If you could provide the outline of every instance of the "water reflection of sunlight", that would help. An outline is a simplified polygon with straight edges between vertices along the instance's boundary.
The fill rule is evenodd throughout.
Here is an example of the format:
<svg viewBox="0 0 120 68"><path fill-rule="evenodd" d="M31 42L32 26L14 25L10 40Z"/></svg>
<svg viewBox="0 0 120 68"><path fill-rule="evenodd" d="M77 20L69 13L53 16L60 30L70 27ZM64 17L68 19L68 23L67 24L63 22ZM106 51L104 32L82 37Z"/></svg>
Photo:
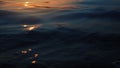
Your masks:
<svg viewBox="0 0 120 68"><path fill-rule="evenodd" d="M34 8L34 6L32 6L30 2L24 2L24 6L27 8Z"/></svg>
<svg viewBox="0 0 120 68"><path fill-rule="evenodd" d="M66 6L64 7L69 6L74 6L70 3L74 2L74 0L63 0L65 1L57 0L55 1L51 0L37 1L39 0L33 1L34 0L25 1L21 1L17 0L19 1L10 1L2 5L3 7L4 5L3 9L8 9L6 10L14 9L14 11L17 11L19 9L20 10L26 8L48 8L51 7L49 8L57 7L55 8L59 7L57 8L62 7ZM75 0L75 1L76 1L77 0ZM82 1L83 0L81 0L81 1Z"/></svg>
<svg viewBox="0 0 120 68"><path fill-rule="evenodd" d="M23 27L27 27L29 25L23 25Z"/></svg>
<svg viewBox="0 0 120 68"><path fill-rule="evenodd" d="M22 57L26 57L30 59L28 60L30 60L32 64L36 64L37 62L37 58L38 60L37 56L38 58L39 54L34 52L31 48L23 50L22 51L21 49L20 54L18 53L20 52L16 53L20 55L22 55ZM28 57L28 55L29 55L29 56ZM19 57L18 58L19 60Z"/></svg>
<svg viewBox="0 0 120 68"><path fill-rule="evenodd" d="M38 57L39 54L34 54L34 57Z"/></svg>
<svg viewBox="0 0 120 68"><path fill-rule="evenodd" d="M35 29L35 26L33 26L26 29L30 31Z"/></svg>
<svg viewBox="0 0 120 68"><path fill-rule="evenodd" d="M27 7L29 6L29 2L25 2L24 6Z"/></svg>
<svg viewBox="0 0 120 68"><path fill-rule="evenodd" d="M27 52L28 51L24 50L20 52L23 54L27 54Z"/></svg>
<svg viewBox="0 0 120 68"><path fill-rule="evenodd" d="M32 51L31 47L29 50L28 48L28 51Z"/></svg>
<svg viewBox="0 0 120 68"><path fill-rule="evenodd" d="M34 60L33 59L32 64L35 64L37 62Z"/></svg>
<svg viewBox="0 0 120 68"><path fill-rule="evenodd" d="M36 24L38 25L23 25L24 29L24 30L31 31L36 29L42 26L41 24Z"/></svg>

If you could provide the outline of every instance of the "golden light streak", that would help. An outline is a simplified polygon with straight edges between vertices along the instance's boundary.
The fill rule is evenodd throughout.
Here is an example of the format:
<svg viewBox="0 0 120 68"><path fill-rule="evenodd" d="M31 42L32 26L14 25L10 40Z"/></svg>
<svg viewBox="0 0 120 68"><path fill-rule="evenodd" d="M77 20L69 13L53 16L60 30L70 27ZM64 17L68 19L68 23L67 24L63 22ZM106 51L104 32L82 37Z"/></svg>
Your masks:
<svg viewBox="0 0 120 68"><path fill-rule="evenodd" d="M32 64L35 64L37 62L34 60L33 59Z"/></svg>
<svg viewBox="0 0 120 68"><path fill-rule="evenodd" d="M38 57L39 54L34 54L34 57Z"/></svg>
<svg viewBox="0 0 120 68"><path fill-rule="evenodd" d="M42 24L39 24L35 25L23 25L24 29L24 30L31 31L36 29L42 26Z"/></svg>
<svg viewBox="0 0 120 68"><path fill-rule="evenodd" d="M29 8L33 8L35 6L31 6L33 5L29 2L25 2L24 5L25 7Z"/></svg>
<svg viewBox="0 0 120 68"><path fill-rule="evenodd" d="M35 26L31 26L33 27L29 27L28 30L30 31L35 29Z"/></svg>
<svg viewBox="0 0 120 68"><path fill-rule="evenodd" d="M27 7L29 6L29 2L25 2L24 6Z"/></svg>
<svg viewBox="0 0 120 68"><path fill-rule="evenodd" d="M27 27L29 25L23 25L23 27Z"/></svg>
<svg viewBox="0 0 120 68"><path fill-rule="evenodd" d="M27 52L28 51L24 50L20 52L23 54L27 54Z"/></svg>

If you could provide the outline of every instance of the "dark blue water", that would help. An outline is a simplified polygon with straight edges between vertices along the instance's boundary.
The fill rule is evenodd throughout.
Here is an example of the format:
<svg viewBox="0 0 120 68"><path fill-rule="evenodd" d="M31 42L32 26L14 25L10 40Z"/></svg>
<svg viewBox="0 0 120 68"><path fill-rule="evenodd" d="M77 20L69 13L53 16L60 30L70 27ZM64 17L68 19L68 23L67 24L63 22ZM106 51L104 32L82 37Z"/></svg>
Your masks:
<svg viewBox="0 0 120 68"><path fill-rule="evenodd" d="M24 68L31 63L32 60L36 60L39 68L39 63L48 67L61 68L65 67L66 68L78 68L76 67L89 68L93 67L96 68L119 68L120 55L120 29L120 1L116 0L79 0L67 2L63 5L62 4L52 7L54 6L36 6L33 8L25 8L18 6L17 7L13 6L5 6L5 5L10 3L1 0L0 3L1 7L0 8L0 62L1 67L6 68L5 65L11 63L14 67L14 63L19 65L15 67L20 67L19 63L20 64L24 65L22 67ZM21 54L22 49L23 50L28 51L27 55ZM37 53L39 55L36 59L33 55ZM30 48L33 49L29 53L28 49ZM14 4L12 2L11 0L10 4ZM18 1L14 1L15 4ZM32 57L32 59L29 58Z"/></svg>

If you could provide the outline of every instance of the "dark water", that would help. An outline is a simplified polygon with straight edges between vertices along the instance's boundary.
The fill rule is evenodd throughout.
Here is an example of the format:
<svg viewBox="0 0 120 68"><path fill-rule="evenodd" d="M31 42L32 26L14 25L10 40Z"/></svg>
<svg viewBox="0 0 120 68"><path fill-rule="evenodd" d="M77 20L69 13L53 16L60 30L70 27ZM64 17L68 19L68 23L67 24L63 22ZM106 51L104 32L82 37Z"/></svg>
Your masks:
<svg viewBox="0 0 120 68"><path fill-rule="evenodd" d="M119 68L120 66L120 29L120 5L120 1L116 0L84 0L78 0L75 1L66 3L70 6L59 6L51 7L47 6L30 8L23 8L17 9L20 7L15 7L10 8L10 6L3 6L7 3L3 1L0 1L1 8L0 11L0 64L1 68L27 68L25 67L32 68L45 68L43 67L52 68ZM30 64L33 60L37 61L36 64ZM27 54L22 54L21 51L27 51ZM40 54L35 59L34 54ZM33 49L30 52L29 49Z"/></svg>

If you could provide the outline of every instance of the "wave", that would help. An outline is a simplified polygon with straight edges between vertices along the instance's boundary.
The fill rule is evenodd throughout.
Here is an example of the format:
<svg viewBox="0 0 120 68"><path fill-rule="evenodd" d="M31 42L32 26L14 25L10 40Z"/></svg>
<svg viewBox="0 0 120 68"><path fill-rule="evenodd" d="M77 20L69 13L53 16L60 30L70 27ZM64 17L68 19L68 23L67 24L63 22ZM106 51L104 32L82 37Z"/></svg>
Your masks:
<svg viewBox="0 0 120 68"><path fill-rule="evenodd" d="M65 44L69 44L82 43L96 44L101 43L101 44L103 43L104 45L108 45L109 43L113 43L109 45L113 45L112 46L114 45L115 47L115 44L120 44L119 42L120 40L120 35L118 34L103 34L95 32L95 33L86 32L74 29L68 28L58 28L57 30L53 30L45 31L47 30L43 31L45 30L39 31L29 31L24 33L18 34L1 34L0 37L0 42L2 48L2 46L6 47L9 47L14 48L11 46L19 46L24 47L28 45L29 46L33 44L34 45L41 43L44 43L48 41L56 40Z"/></svg>
<svg viewBox="0 0 120 68"><path fill-rule="evenodd" d="M52 66L53 64L57 67L63 67L61 68L68 67L72 67L70 68L79 67L86 67L86 65L92 65L87 67L88 68L97 64L96 68L99 64L102 68L105 67L111 67L112 59L120 58L118 53L120 52L119 50L120 40L120 35L118 34L103 34L95 32L96 33L91 33L78 30L77 29L65 28L61 27L63 28L58 28L55 30L48 31L44 30L38 31L30 31L19 34L0 34L0 45L1 43L0 52L2 54L6 54L7 52L7 56L9 54L10 56L17 57L16 59L9 58L9 62L11 63L7 63L7 61L1 62L0 66L3 68L7 67L6 65L10 66L12 65L17 68L17 67L20 63L24 65L22 66L42 67L41 66L45 67L47 66L48 68ZM37 58L38 63L34 65L27 63L31 61L26 61L29 56L35 52L40 54L40 57ZM21 50L26 49L28 48L33 48L33 52L26 55L22 55L18 52ZM103 55L105 60L100 60L103 59ZM73 66L73 67L70 65L68 64L72 64ZM22 61L24 61L25 65L23 63ZM19 61L19 63L18 64L18 59ZM13 65L17 64L16 65L16 66ZM103 64L105 65L100 65ZM108 66L103 66L106 65ZM109 59L108 57L109 55ZM56 64L57 63L59 64Z"/></svg>
<svg viewBox="0 0 120 68"><path fill-rule="evenodd" d="M86 12L73 13L61 15L54 17L53 16L53 20L60 21L67 21L76 20L85 19L83 18L87 19L85 18L90 19L105 19L114 20L118 20L119 22L120 18L120 12L112 10L113 11L109 11L95 12L88 12L84 13Z"/></svg>
<svg viewBox="0 0 120 68"><path fill-rule="evenodd" d="M43 62L47 63L47 62L51 63L54 67L55 64L57 68L62 68L66 66L69 67L74 68L75 66L90 68L85 66L89 65L89 64L94 66L103 64L103 67L100 68L104 68L104 64L107 65L105 64L109 65L107 67L114 62L119 61L120 57L119 52L120 54L120 36L119 31L120 11L118 10L110 10L103 8L76 8L72 9L70 6L68 9L68 7L60 9L52 8L47 7L47 9L40 9L38 8L37 10L33 9L24 9L22 12L16 11L0 10L0 27L1 25L0 29L0 65L1 67L3 62L4 63L6 63L5 65L3 64L3 67L0 68L5 68L4 66L7 66L7 62L9 67L9 63L14 63L12 64L19 63L17 64L25 62L24 63L28 64L32 61L27 59L30 57L35 53L39 53L40 55L37 59L39 63L35 65L36 66L40 67L39 64ZM25 31L22 29L24 24L26 25L42 24L42 26L32 31ZM33 48L34 51L26 55L21 55L20 51L28 49L29 48ZM20 33L15 33L18 31L15 29L19 29L18 32ZM111 33L107 32L111 30ZM74 26L76 28L71 28ZM83 29L85 28L89 30L87 30ZM83 67L82 66L82 62L84 66ZM10 32L12 33L10 35L9 31ZM31 65L30 66L34 67L34 66ZM53 28L56 27L57 25L57 28ZM55 63L58 62L58 64ZM115 31L116 33L113 32Z"/></svg>

